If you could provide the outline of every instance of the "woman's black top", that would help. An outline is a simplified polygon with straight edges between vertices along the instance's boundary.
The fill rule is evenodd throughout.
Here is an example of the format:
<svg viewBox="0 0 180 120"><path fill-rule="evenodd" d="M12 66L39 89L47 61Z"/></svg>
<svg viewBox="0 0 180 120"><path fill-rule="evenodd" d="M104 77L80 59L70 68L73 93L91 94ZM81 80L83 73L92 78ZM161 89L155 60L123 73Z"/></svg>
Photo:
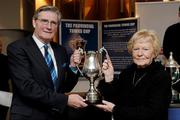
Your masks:
<svg viewBox="0 0 180 120"><path fill-rule="evenodd" d="M114 79L111 83L107 83L103 80L99 82L98 88L101 93L104 97L104 99L112 102L115 103L115 106L112 113L114 120L168 120L168 108L170 103L171 97L171 78L168 72L165 71L163 66L159 63L153 62L152 64L147 67L139 70L135 64L133 64L128 68L121 72L118 79Z"/></svg>

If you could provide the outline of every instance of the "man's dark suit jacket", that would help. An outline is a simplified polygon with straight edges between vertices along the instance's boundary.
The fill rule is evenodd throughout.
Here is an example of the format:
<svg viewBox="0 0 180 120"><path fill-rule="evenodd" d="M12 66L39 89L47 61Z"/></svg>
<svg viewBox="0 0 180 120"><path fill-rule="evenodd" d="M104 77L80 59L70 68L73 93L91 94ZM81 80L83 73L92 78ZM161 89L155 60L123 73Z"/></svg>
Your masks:
<svg viewBox="0 0 180 120"><path fill-rule="evenodd" d="M24 39L18 40L10 44L7 49L9 66L11 74L13 85L13 97L11 109L11 119L13 120L17 118L25 120L54 120L57 113L61 114L60 117L61 119L63 113L66 109L67 105L68 96L64 95L65 92L71 91L77 82L78 76L70 70L66 51L63 47L58 44L54 43L50 43L54 53L57 64L58 74L58 79L59 85L56 92L54 89L53 82L52 82L50 73L47 65L41 52L31 36Z"/></svg>

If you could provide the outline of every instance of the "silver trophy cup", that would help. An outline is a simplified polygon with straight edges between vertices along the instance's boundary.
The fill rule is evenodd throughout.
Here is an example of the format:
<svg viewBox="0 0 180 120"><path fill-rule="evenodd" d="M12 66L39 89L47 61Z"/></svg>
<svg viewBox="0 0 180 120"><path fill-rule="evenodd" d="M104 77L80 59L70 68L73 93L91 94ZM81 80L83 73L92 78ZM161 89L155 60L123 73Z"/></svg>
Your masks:
<svg viewBox="0 0 180 120"><path fill-rule="evenodd" d="M83 66L82 71L80 69L80 72L83 76L89 80L90 86L88 92L87 91L85 98L86 96L86 102L89 104L95 104L102 103L102 96L99 91L95 88L95 80L101 77L102 77L101 67L99 61L98 56L100 52L101 54L103 50L104 51L106 52L106 56L108 55L107 52L107 51L104 47L100 49L99 52L91 51L86 52L88 53L84 52L83 55L84 53L84 58L85 58Z"/></svg>
<svg viewBox="0 0 180 120"><path fill-rule="evenodd" d="M170 55L168 60L165 65L165 70L169 72L171 76L172 80L172 86L173 86L180 81L179 76L179 67L178 63L174 60L173 55L172 51L171 53L170 51ZM179 103L180 101L179 97L179 93L174 89L172 87L172 96L171 103Z"/></svg>

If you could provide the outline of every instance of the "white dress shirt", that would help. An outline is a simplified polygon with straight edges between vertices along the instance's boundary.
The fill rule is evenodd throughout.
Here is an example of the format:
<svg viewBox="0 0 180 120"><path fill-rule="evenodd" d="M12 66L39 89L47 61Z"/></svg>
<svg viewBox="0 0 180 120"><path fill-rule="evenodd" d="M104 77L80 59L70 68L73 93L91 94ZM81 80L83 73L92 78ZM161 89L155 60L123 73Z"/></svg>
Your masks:
<svg viewBox="0 0 180 120"><path fill-rule="evenodd" d="M40 50L43 56L46 56L44 54L45 52L44 47L45 43L44 43L40 40L33 34L33 36L32 37ZM53 50L50 44L48 42L47 46L48 44L48 51L52 58L54 65L56 73L58 73L57 68L57 66L54 54Z"/></svg>

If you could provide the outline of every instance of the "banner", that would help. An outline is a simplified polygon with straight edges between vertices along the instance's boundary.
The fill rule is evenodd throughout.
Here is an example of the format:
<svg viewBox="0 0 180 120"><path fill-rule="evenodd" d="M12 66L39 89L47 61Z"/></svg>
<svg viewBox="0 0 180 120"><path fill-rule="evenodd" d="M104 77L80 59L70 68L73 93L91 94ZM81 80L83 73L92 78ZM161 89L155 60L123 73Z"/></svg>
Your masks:
<svg viewBox="0 0 180 120"><path fill-rule="evenodd" d="M64 46L65 46L69 54L71 54L72 53L74 49L78 49L78 46L84 46L84 48L86 51L90 51L91 50L96 51L98 50L99 40L99 21L92 21L88 20L84 21L76 20L67 20L63 19L61 22L60 27L60 43Z"/></svg>

